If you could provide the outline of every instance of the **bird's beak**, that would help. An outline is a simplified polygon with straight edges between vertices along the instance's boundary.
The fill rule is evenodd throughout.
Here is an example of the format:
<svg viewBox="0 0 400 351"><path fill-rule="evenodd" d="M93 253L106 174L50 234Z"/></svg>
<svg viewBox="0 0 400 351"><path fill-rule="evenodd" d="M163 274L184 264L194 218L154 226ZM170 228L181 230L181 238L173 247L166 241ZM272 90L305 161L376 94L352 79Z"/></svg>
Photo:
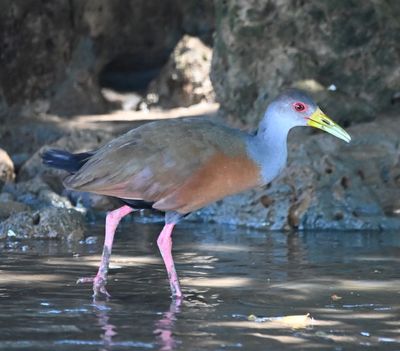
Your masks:
<svg viewBox="0 0 400 351"><path fill-rule="evenodd" d="M313 127L320 129L337 137L338 138L348 142L352 141L350 135L342 128L322 112L320 108L316 108L318 109L308 118L307 125Z"/></svg>

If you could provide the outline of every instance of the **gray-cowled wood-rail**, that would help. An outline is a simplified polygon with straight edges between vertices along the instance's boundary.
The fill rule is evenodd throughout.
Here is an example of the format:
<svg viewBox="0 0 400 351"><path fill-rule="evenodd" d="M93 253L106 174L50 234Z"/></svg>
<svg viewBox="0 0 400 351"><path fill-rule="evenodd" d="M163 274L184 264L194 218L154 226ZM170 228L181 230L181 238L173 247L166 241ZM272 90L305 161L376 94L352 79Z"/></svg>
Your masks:
<svg viewBox="0 0 400 351"><path fill-rule="evenodd" d="M43 162L47 165L68 171L70 175L63 181L66 188L121 198L125 205L109 213L106 218L105 242L101 261L97 275L93 278L81 278L80 282L93 282L94 297L102 293L108 296L106 288L107 276L115 230L120 220L135 209L152 208L165 212L165 225L158 238L157 243L166 267L173 298L183 298L172 255L172 231L177 222L188 214L224 197L269 183L278 175L285 166L287 158L287 138L289 130L297 126L311 126L325 131L347 142L351 140L349 134L324 114L312 99L302 91L291 89L278 96L269 104L256 133L250 134L210 120L199 118L157 121L140 126L113 140L96 150L84 153L74 154L59 150L48 150L42 154Z"/></svg>

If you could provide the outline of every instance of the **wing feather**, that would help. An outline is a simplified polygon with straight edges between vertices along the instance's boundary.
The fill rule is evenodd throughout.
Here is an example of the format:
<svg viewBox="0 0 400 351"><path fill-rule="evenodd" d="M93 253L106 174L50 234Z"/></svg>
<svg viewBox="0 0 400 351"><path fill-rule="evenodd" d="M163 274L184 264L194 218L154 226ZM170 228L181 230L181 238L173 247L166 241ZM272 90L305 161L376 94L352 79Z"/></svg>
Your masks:
<svg viewBox="0 0 400 351"><path fill-rule="evenodd" d="M188 179L200 169L216 154L222 153L231 157L242 156L246 154L245 139L247 134L238 131L205 119L193 118L192 119L159 121L146 124L135 129L113 140L99 149L84 165L78 172L66 178L64 183L68 188L129 199L139 199L151 202L156 202L175 192L182 184L187 183Z"/></svg>

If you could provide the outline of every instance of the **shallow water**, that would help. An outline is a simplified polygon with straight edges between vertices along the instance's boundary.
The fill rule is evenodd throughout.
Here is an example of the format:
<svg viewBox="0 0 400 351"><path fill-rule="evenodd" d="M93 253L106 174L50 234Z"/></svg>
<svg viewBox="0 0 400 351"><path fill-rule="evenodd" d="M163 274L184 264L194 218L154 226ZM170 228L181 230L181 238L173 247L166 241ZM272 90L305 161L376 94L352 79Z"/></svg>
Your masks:
<svg viewBox="0 0 400 351"><path fill-rule="evenodd" d="M174 236L174 254L186 298L181 305L171 302L165 273L155 242L160 226L155 224L124 224L118 234L112 258L112 267L108 288L113 297L108 301L92 302L90 285L74 285L77 277L94 275L100 255L103 237L99 228L91 228L91 235L98 235L98 239L91 237L84 243L69 245L53 241L3 243L0 259L0 350L277 350L362 350L367 349L400 350L400 235L396 233L304 233L293 234L270 233L223 226L186 223L179 224ZM262 317L281 317L309 313L314 318L310 325L297 328L293 325L270 321L262 323L248 320L250 314Z"/></svg>

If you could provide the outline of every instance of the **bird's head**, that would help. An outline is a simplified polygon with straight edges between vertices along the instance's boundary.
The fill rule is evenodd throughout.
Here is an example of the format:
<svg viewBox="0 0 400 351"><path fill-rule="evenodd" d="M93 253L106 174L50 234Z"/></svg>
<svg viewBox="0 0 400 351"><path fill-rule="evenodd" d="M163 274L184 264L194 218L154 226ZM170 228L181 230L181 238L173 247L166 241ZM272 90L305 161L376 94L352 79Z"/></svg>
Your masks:
<svg viewBox="0 0 400 351"><path fill-rule="evenodd" d="M332 120L323 112L313 100L312 98L302 91L295 89L290 89L280 95L272 101L267 110L266 117L270 115L274 117L274 123L278 123L288 129L298 126L309 126L320 129L333 135L347 142L350 142L351 138L347 132Z"/></svg>

